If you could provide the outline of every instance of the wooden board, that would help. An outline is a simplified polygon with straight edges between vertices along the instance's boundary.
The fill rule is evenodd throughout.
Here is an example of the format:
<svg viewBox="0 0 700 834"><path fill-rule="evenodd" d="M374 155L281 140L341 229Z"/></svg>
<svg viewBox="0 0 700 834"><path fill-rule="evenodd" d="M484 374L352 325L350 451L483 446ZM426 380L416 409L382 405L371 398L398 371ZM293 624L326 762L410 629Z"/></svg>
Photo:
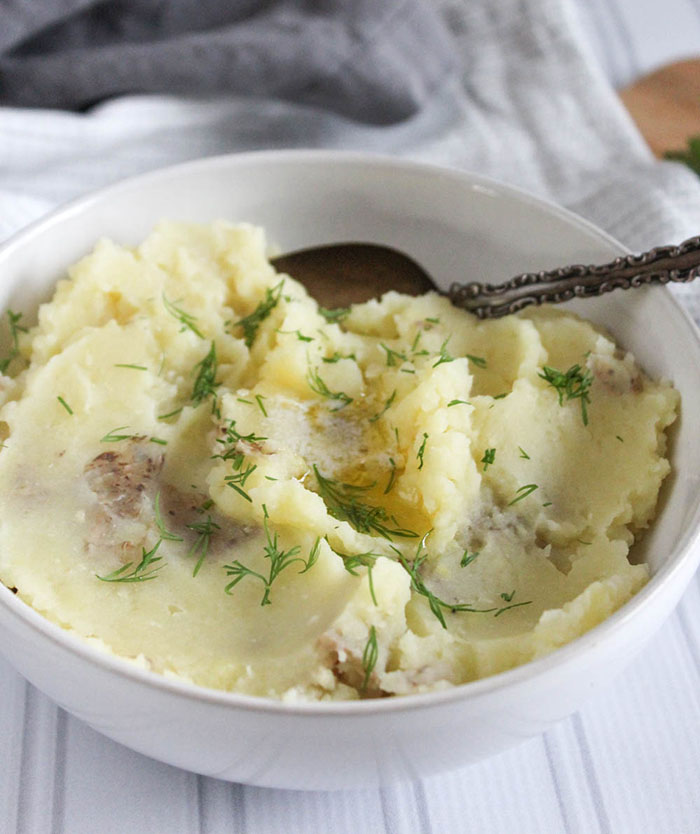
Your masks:
<svg viewBox="0 0 700 834"><path fill-rule="evenodd" d="M689 136L700 136L700 59L691 59L670 64L644 77L620 92L620 96L652 150L660 158L665 152L685 149Z"/></svg>

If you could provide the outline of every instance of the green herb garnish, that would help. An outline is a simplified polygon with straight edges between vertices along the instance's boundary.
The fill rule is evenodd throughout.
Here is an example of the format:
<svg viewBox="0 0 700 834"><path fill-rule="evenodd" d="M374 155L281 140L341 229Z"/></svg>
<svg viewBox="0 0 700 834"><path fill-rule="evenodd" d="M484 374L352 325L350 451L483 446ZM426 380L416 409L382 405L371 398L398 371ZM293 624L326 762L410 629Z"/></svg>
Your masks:
<svg viewBox="0 0 700 834"><path fill-rule="evenodd" d="M324 308L319 306L318 309L319 314L329 323L334 323L338 324L348 317L351 311L351 307L343 308L336 308L332 309Z"/></svg>
<svg viewBox="0 0 700 834"><path fill-rule="evenodd" d="M206 355L194 368L199 370L193 388L191 396L192 402L197 406L211 396L213 398L212 407L212 412L218 416L219 414L216 390L222 383L216 381L216 377L218 366L215 341L211 341L210 349Z"/></svg>
<svg viewBox="0 0 700 834"><path fill-rule="evenodd" d="M386 401L381 411L374 415L374 416L368 419L370 423L376 422L381 416L383 416L393 403L397 394L396 388Z"/></svg>
<svg viewBox="0 0 700 834"><path fill-rule="evenodd" d="M224 480L226 484L237 492L246 500L252 504L252 500L243 488L246 481L257 468L257 465L249 465L246 469L225 477ZM238 469L242 465L242 457Z"/></svg>
<svg viewBox="0 0 700 834"><path fill-rule="evenodd" d="M299 556L301 548L297 545L286 551L279 549L277 532L272 536L269 530L267 508L263 504L264 518L263 524L266 537L266 544L264 548L265 557L269 559L269 572L266 576L247 567L238 560L225 567L227 576L235 578L225 586L226 593L230 594L235 586L246 577L257 579L263 583L264 591L261 601L261 606L271 604L270 595L272 584L282 571L297 562L303 563L304 567L300 574L310 569L318 558L319 539L317 539L307 561Z"/></svg>
<svg viewBox="0 0 700 834"><path fill-rule="evenodd" d="M366 492L374 487L374 483L364 486L346 484L324 477L314 464L313 470L317 480L319 492L325 503L330 514L339 520L348 521L358 532L370 534L374 532L390 541L392 537L415 538L418 534L413 531L400 527L394 518L389 519L387 512L384 508L369 505L359 500ZM394 526L389 526L386 521L391 521Z"/></svg>
<svg viewBox="0 0 700 834"><path fill-rule="evenodd" d="M663 158L683 163L700 176L700 135L690 137L687 141L687 146L685 150L675 151L666 151Z"/></svg>
<svg viewBox="0 0 700 834"><path fill-rule="evenodd" d="M329 364L336 363L343 359L347 359L357 361L356 355L353 353L343 355L337 351L330 357L322 357L322 362Z"/></svg>
<svg viewBox="0 0 700 834"><path fill-rule="evenodd" d="M507 505L510 506L518 502L526 497L539 488L537 484L529 484L521 487L516 491L516 497Z"/></svg>
<svg viewBox="0 0 700 834"><path fill-rule="evenodd" d="M168 419L181 413L184 408L180 407L166 414L158 416L157 419L163 421Z"/></svg>
<svg viewBox="0 0 700 834"><path fill-rule="evenodd" d="M576 364L564 372L547 366L543 366L543 372L537 375L557 390L560 407L566 401L580 398L583 424L588 425L587 406L590 402L589 390L594 378L590 371L582 369L580 365Z"/></svg>
<svg viewBox="0 0 700 834"><path fill-rule="evenodd" d="M66 401L65 401L63 397L59 396L56 397L58 401L68 413L69 415L73 415L74 413L72 409Z"/></svg>
<svg viewBox="0 0 700 834"><path fill-rule="evenodd" d="M396 475L396 464L392 456L389 459L391 466L391 471L387 485L384 491L384 494L387 494L393 487Z"/></svg>
<svg viewBox="0 0 700 834"><path fill-rule="evenodd" d="M485 358L469 354L466 354L466 358L475 365L484 370L487 366L487 362Z"/></svg>
<svg viewBox="0 0 700 834"><path fill-rule="evenodd" d="M159 539L155 546L148 553L142 546L142 559L136 566L132 568L133 562L130 562L110 573L104 576L96 575L101 581L131 583L148 581L155 578L164 565L162 564L155 566L155 563L161 561L162 557L155 555L163 539Z"/></svg>
<svg viewBox="0 0 700 834"><path fill-rule="evenodd" d="M268 417L268 414L262 401L267 398L262 395L259 394L255 395L255 399L261 412L262 412L263 416Z"/></svg>
<svg viewBox="0 0 700 834"><path fill-rule="evenodd" d="M19 346L18 341L20 332L27 332L27 328L18 324L24 315L21 313L16 313L8 309L6 313L7 316L11 342L11 348L9 354L0 361L0 374L5 374L11 363L19 354Z"/></svg>
<svg viewBox="0 0 700 834"><path fill-rule="evenodd" d="M370 628L369 636L362 655L362 666L365 673L364 679L361 688L362 692L366 691L370 676L376 665L378 658L378 648L376 631L373 624Z"/></svg>
<svg viewBox="0 0 700 834"><path fill-rule="evenodd" d="M523 459L530 459L530 456L519 446L518 448L520 452L520 453L519 457Z"/></svg>
<svg viewBox="0 0 700 834"><path fill-rule="evenodd" d="M128 426L122 426L113 429L101 438L100 442L116 442L137 437L133 434L117 434L128 428Z"/></svg>
<svg viewBox="0 0 700 834"><path fill-rule="evenodd" d="M244 341L247 347L251 347L256 337L259 326L270 314L279 302L284 282L284 278L277 284L271 288L266 289L264 298L249 315L236 322L234 326L242 328Z"/></svg>
<svg viewBox="0 0 700 834"><path fill-rule="evenodd" d="M459 399L454 399L447 404L447 407L452 407L461 404L465 404L470 405L472 404L468 401L463 400Z"/></svg>
<svg viewBox="0 0 700 834"><path fill-rule="evenodd" d="M282 329L277 329L277 333L284 335L296 335L298 341L306 342L310 342L315 339L312 337L306 336L302 334L300 330L286 331L280 330Z"/></svg>
<svg viewBox="0 0 700 834"><path fill-rule="evenodd" d="M454 361L455 357L451 356L447 349L447 345L451 337L447 337L441 345L439 351L439 355L437 361L432 365L433 369L443 363L446 363Z"/></svg>
<svg viewBox="0 0 700 834"><path fill-rule="evenodd" d="M483 457L480 462L483 464L483 471L487 471L488 466L494 464L496 452L496 448L489 448L485 450Z"/></svg>
<svg viewBox="0 0 700 834"><path fill-rule="evenodd" d="M143 371L147 371L148 369L147 367L134 364L118 363L113 366L115 367L133 369Z"/></svg>
<svg viewBox="0 0 700 834"><path fill-rule="evenodd" d="M307 374L307 381L311 389L316 393L325 398L339 403L336 408L332 409L334 411L339 411L354 400L343 392L335 392L330 390L320 375L318 371L309 367Z"/></svg>
<svg viewBox="0 0 700 834"><path fill-rule="evenodd" d="M476 559L480 554L480 552L476 552L469 554L466 548L460 561L460 567L466 567Z"/></svg>
<svg viewBox="0 0 700 834"><path fill-rule="evenodd" d="M162 298L166 311L177 320L181 323L182 326L179 332L183 332L188 329L200 338L204 339L204 336L195 323L198 319L180 308L175 303L168 300L163 292Z"/></svg>
<svg viewBox="0 0 700 834"><path fill-rule="evenodd" d="M427 441L429 437L428 433L423 433L423 437L422 442L417 452L416 456L419 461L418 471L423 468L424 460L424 455Z"/></svg>
<svg viewBox="0 0 700 834"><path fill-rule="evenodd" d="M215 530L221 529L219 525L213 521L211 515L207 515L207 519L203 521L187 524L186 527L197 533L197 538L188 552L188 556L197 556L198 558L193 571L193 577L196 577L208 553L211 538Z"/></svg>
<svg viewBox="0 0 700 834"><path fill-rule="evenodd" d="M174 533L167 530L163 521L160 508L160 491L155 495L154 508L155 519L161 540L179 541L183 541L182 537Z"/></svg>
<svg viewBox="0 0 700 834"><path fill-rule="evenodd" d="M386 353L386 366L393 367L402 362L408 361L405 354L388 347L384 343L380 343L379 347L383 349Z"/></svg>

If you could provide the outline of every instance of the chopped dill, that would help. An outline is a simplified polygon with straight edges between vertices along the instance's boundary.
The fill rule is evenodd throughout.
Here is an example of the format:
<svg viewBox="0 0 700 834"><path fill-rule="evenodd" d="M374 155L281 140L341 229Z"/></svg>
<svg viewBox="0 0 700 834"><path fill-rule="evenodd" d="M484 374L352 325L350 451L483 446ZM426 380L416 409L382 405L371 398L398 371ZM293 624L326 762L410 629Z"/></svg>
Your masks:
<svg viewBox="0 0 700 834"><path fill-rule="evenodd" d="M484 370L487 366L487 362L485 358L469 354L466 354L466 358L476 366Z"/></svg>
<svg viewBox="0 0 700 834"><path fill-rule="evenodd" d="M247 480L253 472L257 469L257 465L253 464L249 465L245 470L241 469L243 460L242 455L238 467L241 470L229 476L225 476L224 480L226 484L240 494L246 500L252 504L252 500L248 494L243 488Z"/></svg>
<svg viewBox="0 0 700 834"><path fill-rule="evenodd" d="M624 439L619 435L615 435L616 439L620 442L624 442Z"/></svg>
<svg viewBox="0 0 700 834"><path fill-rule="evenodd" d="M400 372L408 374L416 374L416 369L402 368L401 367Z"/></svg>
<svg viewBox="0 0 700 834"><path fill-rule="evenodd" d="M332 411L337 411L347 406L354 399L343 392L335 392L330 390L324 381L320 376L319 371L309 367L307 373L307 382L312 391L325 398L340 403Z"/></svg>
<svg viewBox="0 0 700 834"><path fill-rule="evenodd" d="M179 307L175 303L168 300L163 292L162 298L166 311L177 320L181 323L182 326L179 332L181 333L188 329L200 338L204 339L204 336L195 324L197 320L194 316L186 312Z"/></svg>
<svg viewBox="0 0 700 834"><path fill-rule="evenodd" d="M374 415L374 416L368 419L370 423L376 422L381 416L383 416L393 403L397 394L396 388L386 401L381 411Z"/></svg>
<svg viewBox="0 0 700 834"><path fill-rule="evenodd" d="M406 355L387 346L382 342L378 346L386 352L386 365L390 367L394 367L401 361L403 362L408 361Z"/></svg>
<svg viewBox="0 0 700 834"><path fill-rule="evenodd" d="M360 501L360 497L373 487L375 483L364 486L346 484L324 477L314 463L313 469L318 484L319 492L325 503L330 514L338 520L349 522L358 532L370 534L375 533L389 540L393 537L408 538L416 538L418 534L399 525L393 517L389 518L387 511L383 508L369 505ZM389 526L388 521L395 526Z"/></svg>
<svg viewBox="0 0 700 834"><path fill-rule="evenodd" d="M266 289L264 298L249 315L234 323L234 327L240 327L243 331L243 336L246 346L250 348L255 340L259 326L270 314L277 305L280 299L284 282L284 278L273 287Z"/></svg>
<svg viewBox="0 0 700 834"><path fill-rule="evenodd" d="M155 563L161 561L162 557L155 555L163 539L159 539L155 546L148 552L142 546L142 559L136 566L132 568L133 562L129 562L112 572L104 576L96 575L101 581L131 583L148 581L156 577L164 564L155 566Z"/></svg>
<svg viewBox="0 0 700 834"><path fill-rule="evenodd" d="M459 603L451 604L441 599L428 589L419 571L428 556L427 552L423 552L428 533L420 540L415 557L412 562L408 561L400 551L395 550L399 557L399 561L410 576L411 588L417 593L427 599L431 611L445 630L447 626L444 614L444 610L450 611L454 613L462 612L471 613L489 613L494 612L496 608L478 609L467 603Z"/></svg>
<svg viewBox="0 0 700 834"><path fill-rule="evenodd" d="M183 541L182 537L166 529L161 513L160 506L160 491L155 495L154 510L156 525L158 529L161 540L179 541Z"/></svg>
<svg viewBox="0 0 700 834"><path fill-rule="evenodd" d="M389 459L391 466L391 470L388 482L386 487L383 494L388 494L393 487L395 481L396 475L396 464L392 456Z"/></svg>
<svg viewBox="0 0 700 834"><path fill-rule="evenodd" d="M109 431L106 435L101 438L100 442L117 442L128 439L133 439L136 435L132 434L117 434L125 429L130 428L127 426L120 426Z"/></svg>
<svg viewBox="0 0 700 834"><path fill-rule="evenodd" d="M468 401L463 400L459 399L454 399L447 404L447 407L452 407L461 404L465 404L470 405L472 404Z"/></svg>
<svg viewBox="0 0 700 834"><path fill-rule="evenodd" d="M370 552L351 555L345 554L335 551L337 555L343 559L343 564L346 571L354 576L358 576L357 571L358 567L367 567L368 583L371 598L375 606L378 605L374 587L372 571L377 559L382 555Z"/></svg>
<svg viewBox="0 0 700 834"><path fill-rule="evenodd" d="M307 343L313 341L315 338L303 335L299 329L290 331L285 331L277 328L276 332L285 335L296 335L298 341L307 342Z"/></svg>
<svg viewBox="0 0 700 834"><path fill-rule="evenodd" d="M69 415L73 415L74 413L73 409L70 406L65 400L62 396L56 396L58 401L68 413Z"/></svg>
<svg viewBox="0 0 700 834"><path fill-rule="evenodd" d="M203 359L195 365L195 369L199 369L193 388L191 396L193 403L197 406L211 396L213 399L211 412L219 416L219 411L216 390L221 383L216 381L216 377L218 366L215 341L211 341L210 349Z"/></svg>
<svg viewBox="0 0 700 834"><path fill-rule="evenodd" d="M343 355L337 351L330 357L322 357L322 362L329 364L333 364L338 362L343 359L347 359L357 361L356 355L353 353Z"/></svg>
<svg viewBox="0 0 700 834"><path fill-rule="evenodd" d="M557 390L559 406L563 406L565 400L579 399L581 403L581 409L583 424L588 425L587 405L590 404L590 388L593 381L593 374L588 370L583 370L580 365L574 364L567 371L563 372L548 366L543 366L543 372L537 375Z"/></svg>
<svg viewBox="0 0 700 834"><path fill-rule="evenodd" d="M362 692L366 691L370 676L376 665L378 658L378 648L376 631L373 624L370 628L369 636L362 655L362 666L365 673L361 688Z"/></svg>
<svg viewBox="0 0 700 834"><path fill-rule="evenodd" d="M426 317L425 320L426 321L432 324L436 324L436 325L440 323L440 318L434 318Z"/></svg>
<svg viewBox="0 0 700 834"><path fill-rule="evenodd" d="M160 445L167 445L168 441L165 440L160 438L154 437L149 437L149 441Z"/></svg>
<svg viewBox="0 0 700 834"><path fill-rule="evenodd" d="M262 395L258 394L254 396L260 410L265 417L268 417L268 414L262 401L262 400L267 398Z"/></svg>
<svg viewBox="0 0 700 834"><path fill-rule="evenodd" d="M474 561L481 554L478 551L471 554L468 553L468 549L465 549L460 562L460 567L466 567Z"/></svg>
<svg viewBox="0 0 700 834"><path fill-rule="evenodd" d="M496 449L494 448L489 448L485 450L483 457L480 462L483 464L483 471L487 471L489 465L493 465L495 461Z"/></svg>
<svg viewBox="0 0 700 834"><path fill-rule="evenodd" d="M520 452L519 458L530 460L530 456L524 451L522 447L519 446L518 448Z"/></svg>
<svg viewBox="0 0 700 834"><path fill-rule="evenodd" d="M329 323L334 324L332 323L338 324L347 318L351 311L351 307L343 308L335 308L331 309L325 308L319 306L318 309L319 314Z"/></svg>
<svg viewBox="0 0 700 834"><path fill-rule="evenodd" d="M237 402L240 402L246 404L251 405L255 404L251 401L241 397L237 397Z"/></svg>
<svg viewBox="0 0 700 834"><path fill-rule="evenodd" d="M513 592L507 593L504 592L500 594L501 599L502 599L507 602L511 602L515 594L515 590L511 591Z"/></svg>
<svg viewBox="0 0 700 834"><path fill-rule="evenodd" d="M495 618L506 612L515 608L532 604L532 600L530 600L511 604L498 609L494 615Z"/></svg>
<svg viewBox="0 0 700 834"><path fill-rule="evenodd" d="M498 395L496 395L492 398L495 400L498 400L503 399L507 396L507 392L505 392Z"/></svg>
<svg viewBox="0 0 700 834"><path fill-rule="evenodd" d="M206 520L187 524L186 527L197 533L197 537L195 541L188 552L188 557L193 556L198 557L192 575L196 577L208 553L212 535L214 531L220 529L219 525L213 521L211 515L208 514Z"/></svg>
<svg viewBox="0 0 700 834"><path fill-rule="evenodd" d="M23 316L23 313L16 313L9 309L6 313L11 342L11 346L9 354L0 361L0 374L5 374L13 360L19 355L19 346L18 341L20 332L27 332L27 328L19 324Z"/></svg>
<svg viewBox="0 0 700 834"><path fill-rule="evenodd" d="M157 419L163 421L168 419L181 413L184 407L180 407L166 414L157 416Z"/></svg>
<svg viewBox="0 0 700 834"><path fill-rule="evenodd" d="M240 443L247 444L251 446L258 446L268 438L264 436L257 436L254 432L244 435L240 434L235 428L236 420L233 418L225 429L225 436L222 438L217 438L216 442L226 447L221 454L213 455L212 459L233 460L235 469L240 469L243 462L244 453L239 446Z"/></svg>
<svg viewBox="0 0 700 834"><path fill-rule="evenodd" d="M537 484L529 484L521 487L516 491L516 496L513 500L509 502L508 507L518 502L526 497L539 488Z"/></svg>
<svg viewBox="0 0 700 834"><path fill-rule="evenodd" d="M455 358L448 352L447 347L449 341L452 336L448 336L443 342L440 347L439 351L439 355L437 361L432 365L433 369L443 363L453 362Z"/></svg>
<svg viewBox="0 0 700 834"><path fill-rule="evenodd" d="M133 364L122 363L118 363L113 366L115 367L133 369L142 371L146 371L149 369L145 366Z"/></svg>
<svg viewBox="0 0 700 834"><path fill-rule="evenodd" d="M417 452L416 456L419 461L418 470L420 470L423 468L424 460L424 456L426 445L429 435L424 432L422 442Z"/></svg>
<svg viewBox="0 0 700 834"><path fill-rule="evenodd" d="M267 508L263 504L264 518L263 525L266 538L264 549L265 556L269 561L269 572L267 576L253 570L244 565L238 560L224 566L228 577L234 577L225 587L225 593L230 594L236 585L246 577L257 579L263 583L264 590L260 606L271 604L270 595L272 584L281 572L293 564L299 562L304 566L300 573L308 571L317 560L320 542L318 537L306 561L299 554L301 550L299 544L286 551L279 548L277 531L272 537L269 529Z"/></svg>

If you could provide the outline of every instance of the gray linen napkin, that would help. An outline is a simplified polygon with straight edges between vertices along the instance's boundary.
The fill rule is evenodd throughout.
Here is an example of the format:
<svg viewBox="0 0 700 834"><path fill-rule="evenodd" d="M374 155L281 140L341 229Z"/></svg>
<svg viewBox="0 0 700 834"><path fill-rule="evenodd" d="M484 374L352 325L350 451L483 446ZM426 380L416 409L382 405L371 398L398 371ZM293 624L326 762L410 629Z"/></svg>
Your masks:
<svg viewBox="0 0 700 834"><path fill-rule="evenodd" d="M266 0L129 0L34 0L4 0L0 5L0 103L37 107L84 108L106 98L132 93L222 93L271 97L324 107L362 121L384 124L416 114L433 89L456 62L455 50L438 16L418 0Z"/></svg>

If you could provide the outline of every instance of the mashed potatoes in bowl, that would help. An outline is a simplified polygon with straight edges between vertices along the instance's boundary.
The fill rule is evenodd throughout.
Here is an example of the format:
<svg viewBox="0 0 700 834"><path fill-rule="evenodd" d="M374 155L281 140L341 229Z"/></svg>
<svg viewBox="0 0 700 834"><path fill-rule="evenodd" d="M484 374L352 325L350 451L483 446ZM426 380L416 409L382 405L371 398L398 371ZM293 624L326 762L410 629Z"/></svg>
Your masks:
<svg viewBox="0 0 700 834"><path fill-rule="evenodd" d="M17 342L0 384L0 580L46 618L101 647L161 674L217 689L290 701L341 700L430 692L492 675L547 654L597 625L632 597L648 580L648 567L629 561L629 548L654 518L660 485L669 471L665 433L678 412L679 396L669 382L651 379L609 335L568 311L541 308L494 321L479 321L435 293L416 298L394 294L345 310L322 310L295 280L273 271L261 228L221 221L211 224L162 223L136 248L103 241L69 272L28 332L10 315Z"/></svg>

